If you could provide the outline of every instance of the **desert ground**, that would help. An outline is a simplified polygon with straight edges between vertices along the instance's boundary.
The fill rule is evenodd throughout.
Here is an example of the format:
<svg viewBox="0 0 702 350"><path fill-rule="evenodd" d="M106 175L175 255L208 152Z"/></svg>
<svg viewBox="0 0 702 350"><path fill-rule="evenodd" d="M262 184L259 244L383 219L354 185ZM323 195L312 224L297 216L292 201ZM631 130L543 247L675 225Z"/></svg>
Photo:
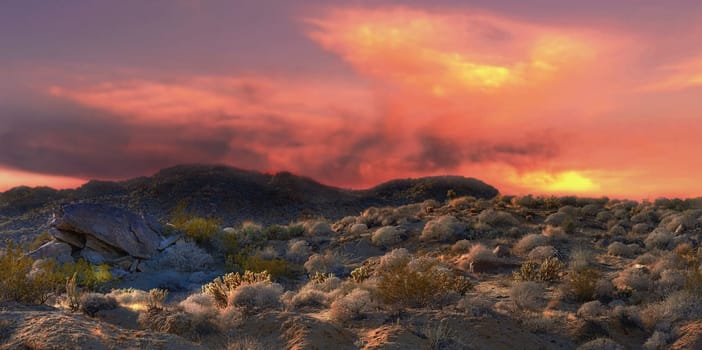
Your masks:
<svg viewBox="0 0 702 350"><path fill-rule="evenodd" d="M173 209L156 218L142 215L124 202L105 200L66 200L4 215L4 222L16 225L18 216L38 225L7 237L0 259L0 349L523 349L702 349L702 251L699 234L702 227L702 199L661 199L645 201L545 196L511 196L481 192L474 195L441 187L437 198L407 197L407 189L393 189L403 193L404 204L366 207L342 217L343 207L320 209L323 214L305 211L295 221L285 216L286 223L272 223L269 214L262 214L257 221L215 216L192 203L172 204ZM317 209L331 204L319 201Z"/></svg>

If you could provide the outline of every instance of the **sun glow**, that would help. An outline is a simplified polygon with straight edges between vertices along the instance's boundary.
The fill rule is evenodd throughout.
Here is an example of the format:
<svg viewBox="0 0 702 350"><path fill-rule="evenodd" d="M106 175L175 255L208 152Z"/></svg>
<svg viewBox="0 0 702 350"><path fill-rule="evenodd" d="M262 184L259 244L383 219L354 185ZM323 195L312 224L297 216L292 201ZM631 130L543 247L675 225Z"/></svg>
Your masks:
<svg viewBox="0 0 702 350"><path fill-rule="evenodd" d="M546 192L551 193L591 193L600 190L600 185L596 183L590 178L581 172L577 171L564 171L555 173L551 173L544 171L536 171L526 173L521 176L517 176L513 177L512 181L519 184L524 187Z"/></svg>

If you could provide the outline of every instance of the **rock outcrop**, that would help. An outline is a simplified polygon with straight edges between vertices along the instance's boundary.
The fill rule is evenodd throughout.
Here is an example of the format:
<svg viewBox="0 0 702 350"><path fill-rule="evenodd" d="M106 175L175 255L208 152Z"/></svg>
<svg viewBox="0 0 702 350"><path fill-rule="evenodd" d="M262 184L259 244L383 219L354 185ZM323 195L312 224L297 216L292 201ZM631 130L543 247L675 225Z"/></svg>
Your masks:
<svg viewBox="0 0 702 350"><path fill-rule="evenodd" d="M126 210L98 204L79 203L64 205L60 214L54 216L51 223L52 228L50 232L56 241L48 243L46 248L35 254L39 257L57 256L50 254L49 248L60 247L60 253L65 255L66 245L71 246L72 256L81 257L95 264L114 262L124 262L125 258L148 259L158 251L162 244L161 234L147 220Z"/></svg>

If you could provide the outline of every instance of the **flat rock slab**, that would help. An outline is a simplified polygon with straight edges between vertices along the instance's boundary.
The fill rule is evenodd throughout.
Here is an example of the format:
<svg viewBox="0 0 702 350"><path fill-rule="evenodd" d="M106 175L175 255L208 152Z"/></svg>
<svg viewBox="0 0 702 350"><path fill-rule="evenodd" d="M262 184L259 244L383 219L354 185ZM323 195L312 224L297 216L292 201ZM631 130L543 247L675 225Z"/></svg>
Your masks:
<svg viewBox="0 0 702 350"><path fill-rule="evenodd" d="M110 247L104 251L109 255L113 255L115 251L120 251L134 257L147 259L153 255L157 250L161 241L161 236L142 218L128 211L121 209L98 204L78 203L63 206L61 215L57 215L51 225L59 232L55 237L72 245L91 241L92 249L101 253L101 249L97 248L95 242L100 242L102 246Z"/></svg>

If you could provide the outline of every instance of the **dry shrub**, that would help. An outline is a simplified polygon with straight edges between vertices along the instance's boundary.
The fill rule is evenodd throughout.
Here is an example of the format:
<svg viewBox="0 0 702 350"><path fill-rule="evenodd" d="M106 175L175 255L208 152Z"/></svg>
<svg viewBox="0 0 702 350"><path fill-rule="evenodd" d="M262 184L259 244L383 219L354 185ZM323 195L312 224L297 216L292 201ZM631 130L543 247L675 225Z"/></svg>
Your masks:
<svg viewBox="0 0 702 350"><path fill-rule="evenodd" d="M458 239L465 230L465 225L460 222L459 220L452 216L443 216L427 222L419 238L422 241L437 241L446 242Z"/></svg>
<svg viewBox="0 0 702 350"><path fill-rule="evenodd" d="M85 293L80 298L80 310L91 317L94 317L96 313L102 310L111 310L117 308L117 301L113 297L99 293Z"/></svg>
<svg viewBox="0 0 702 350"><path fill-rule="evenodd" d="M330 250L323 254L315 254L311 255L305 263L304 267L308 274L313 274L317 272L324 273L332 273L342 275L344 271L344 267L342 263L341 258L332 251Z"/></svg>
<svg viewBox="0 0 702 350"><path fill-rule="evenodd" d="M135 310L146 310L149 296L148 292L141 290L129 288L130 289L116 289L112 291L107 295L114 298L119 306Z"/></svg>
<svg viewBox="0 0 702 350"><path fill-rule="evenodd" d="M294 262L299 263L303 263L308 259L311 254L311 247L307 241L303 240L294 239L294 240L289 241L287 245L286 258Z"/></svg>
<svg viewBox="0 0 702 350"><path fill-rule="evenodd" d="M178 304L181 309L190 314L203 317L215 317L218 312L214 299L209 295L200 293L196 293L189 296Z"/></svg>
<svg viewBox="0 0 702 350"><path fill-rule="evenodd" d="M403 241L406 237L406 232L403 228L396 226L386 226L378 229L373 233L371 237L371 241L374 245L386 247L397 244Z"/></svg>
<svg viewBox="0 0 702 350"><path fill-rule="evenodd" d="M631 258L634 254L634 250L629 246L621 242L616 241L610 244L607 249L608 254L610 255L628 258Z"/></svg>
<svg viewBox="0 0 702 350"><path fill-rule="evenodd" d="M245 337L243 338L234 340L230 340L225 349L226 350L266 350L267 348L260 343L260 342L253 338L249 337Z"/></svg>
<svg viewBox="0 0 702 350"><path fill-rule="evenodd" d="M587 301L595 299L598 295L598 282L600 281L601 273L600 271L594 268L584 268L586 269L574 270L570 270L566 277L566 283L564 286L566 293L566 295L573 299L580 301Z"/></svg>
<svg viewBox="0 0 702 350"><path fill-rule="evenodd" d="M555 281L560 279L560 274L563 267L558 258L547 258L540 262L534 261L525 261L522 265L519 272L514 272L514 278L518 281Z"/></svg>
<svg viewBox="0 0 702 350"><path fill-rule="evenodd" d="M329 305L329 298L328 294L322 291L317 290L309 288L303 288L292 297L287 304L291 307L295 309L306 308L306 307L317 308L325 307Z"/></svg>
<svg viewBox="0 0 702 350"><path fill-rule="evenodd" d="M513 249L513 252L518 255L523 255L527 253L537 246L542 246L548 244L549 240L547 237L541 234L528 234L520 239L515 245Z"/></svg>
<svg viewBox="0 0 702 350"><path fill-rule="evenodd" d="M245 271L244 275L237 273L228 273L223 276L215 278L212 282L202 286L202 293L211 296L214 300L216 305L220 308L225 308L228 304L229 296L240 286L246 284L250 284L262 282L271 282L271 277L269 273L265 271L259 273L255 273L250 271Z"/></svg>
<svg viewBox="0 0 702 350"><path fill-rule="evenodd" d="M399 264L380 273L377 288L379 299L388 304L397 304L410 307L422 307L440 305L446 302L450 295L454 294L463 295L471 288L471 281L462 276L458 276L442 266L435 259L421 258L411 259L407 258Z"/></svg>
<svg viewBox="0 0 702 350"><path fill-rule="evenodd" d="M312 237L322 236L326 236L330 235L334 233L329 223L325 221L321 220L312 220L304 223L303 225L306 231L306 234Z"/></svg>
<svg viewBox="0 0 702 350"><path fill-rule="evenodd" d="M481 212L478 216L478 223L486 224L492 227L508 227L515 226L519 225L519 221L511 214L509 212L501 211L490 209L486 209Z"/></svg>
<svg viewBox="0 0 702 350"><path fill-rule="evenodd" d="M451 248L451 252L454 253L459 254L468 252L472 245L471 241L464 239L463 240L459 240L452 245Z"/></svg>
<svg viewBox="0 0 702 350"><path fill-rule="evenodd" d="M361 319L367 311L368 312L374 306L369 292L362 289L355 289L348 294L336 300L331 304L329 316L333 321L344 323L352 320Z"/></svg>
<svg viewBox="0 0 702 350"><path fill-rule="evenodd" d="M640 315L641 321L646 328L651 329L656 328L659 329L670 329L672 323L690 320L696 320L702 318L702 296L692 294L686 291L679 291L671 294L662 301L648 304L641 310Z"/></svg>
<svg viewBox="0 0 702 350"><path fill-rule="evenodd" d="M527 260L534 260L541 261L549 258L558 257L558 251L552 246L538 246L531 250L527 256Z"/></svg>
<svg viewBox="0 0 702 350"><path fill-rule="evenodd" d="M578 346L577 350L625 350L625 347L614 341L608 338L598 338L587 342L579 346Z"/></svg>
<svg viewBox="0 0 702 350"><path fill-rule="evenodd" d="M648 249L668 249L672 242L674 237L672 233L666 230L657 228L652 232L648 235L644 242Z"/></svg>
<svg viewBox="0 0 702 350"><path fill-rule="evenodd" d="M228 301L228 305L247 308L250 309L255 308L259 309L277 307L279 303L280 298L283 293L283 288L280 284L267 281L253 283L240 285L231 294Z"/></svg>
<svg viewBox="0 0 702 350"><path fill-rule="evenodd" d="M164 289L151 289L148 296L147 303L147 308L163 308L166 299L168 295L168 290Z"/></svg>
<svg viewBox="0 0 702 350"><path fill-rule="evenodd" d="M159 332L163 332L173 334L184 337L191 340L197 341L203 336L216 332L217 328L212 319L199 317L177 309L163 309L153 308L139 314L137 322L141 328Z"/></svg>
<svg viewBox="0 0 702 350"><path fill-rule="evenodd" d="M531 281L522 281L524 282L515 283L510 290L510 297L511 299L519 309L535 311L539 311L544 305L543 295L545 290L542 284Z"/></svg>
<svg viewBox="0 0 702 350"><path fill-rule="evenodd" d="M159 270L168 269L184 272L193 272L205 270L212 265L214 261L211 255L191 241L180 240L175 244L154 257L146 263L150 268Z"/></svg>
<svg viewBox="0 0 702 350"><path fill-rule="evenodd" d="M569 267L574 270L582 270L587 268L590 266L593 259L593 252L583 247L576 247L570 252Z"/></svg>
<svg viewBox="0 0 702 350"><path fill-rule="evenodd" d="M623 270L618 273L617 277L612 280L613 284L619 291L626 292L645 292L651 289L652 283L650 276L645 268L637 266L630 267Z"/></svg>
<svg viewBox="0 0 702 350"><path fill-rule="evenodd" d="M559 241L565 240L568 238L566 233L562 227L547 225L542 231L542 235L552 240L561 240Z"/></svg>
<svg viewBox="0 0 702 350"><path fill-rule="evenodd" d="M499 260L492 251L485 246L481 244L476 244L471 247L467 255L467 260L473 262L493 262Z"/></svg>
<svg viewBox="0 0 702 350"><path fill-rule="evenodd" d="M409 251L405 248L396 248L382 256L379 261L377 269L378 272L382 272L392 270L399 268L407 263L411 257Z"/></svg>
<svg viewBox="0 0 702 350"><path fill-rule="evenodd" d="M607 309L600 301L596 300L594 301L590 301L582 304L578 310L576 314L580 317L588 320L598 318L607 314Z"/></svg>
<svg viewBox="0 0 702 350"><path fill-rule="evenodd" d="M669 334L656 330L646 341L643 345L643 350L664 350L668 348L668 344L672 337Z"/></svg>

